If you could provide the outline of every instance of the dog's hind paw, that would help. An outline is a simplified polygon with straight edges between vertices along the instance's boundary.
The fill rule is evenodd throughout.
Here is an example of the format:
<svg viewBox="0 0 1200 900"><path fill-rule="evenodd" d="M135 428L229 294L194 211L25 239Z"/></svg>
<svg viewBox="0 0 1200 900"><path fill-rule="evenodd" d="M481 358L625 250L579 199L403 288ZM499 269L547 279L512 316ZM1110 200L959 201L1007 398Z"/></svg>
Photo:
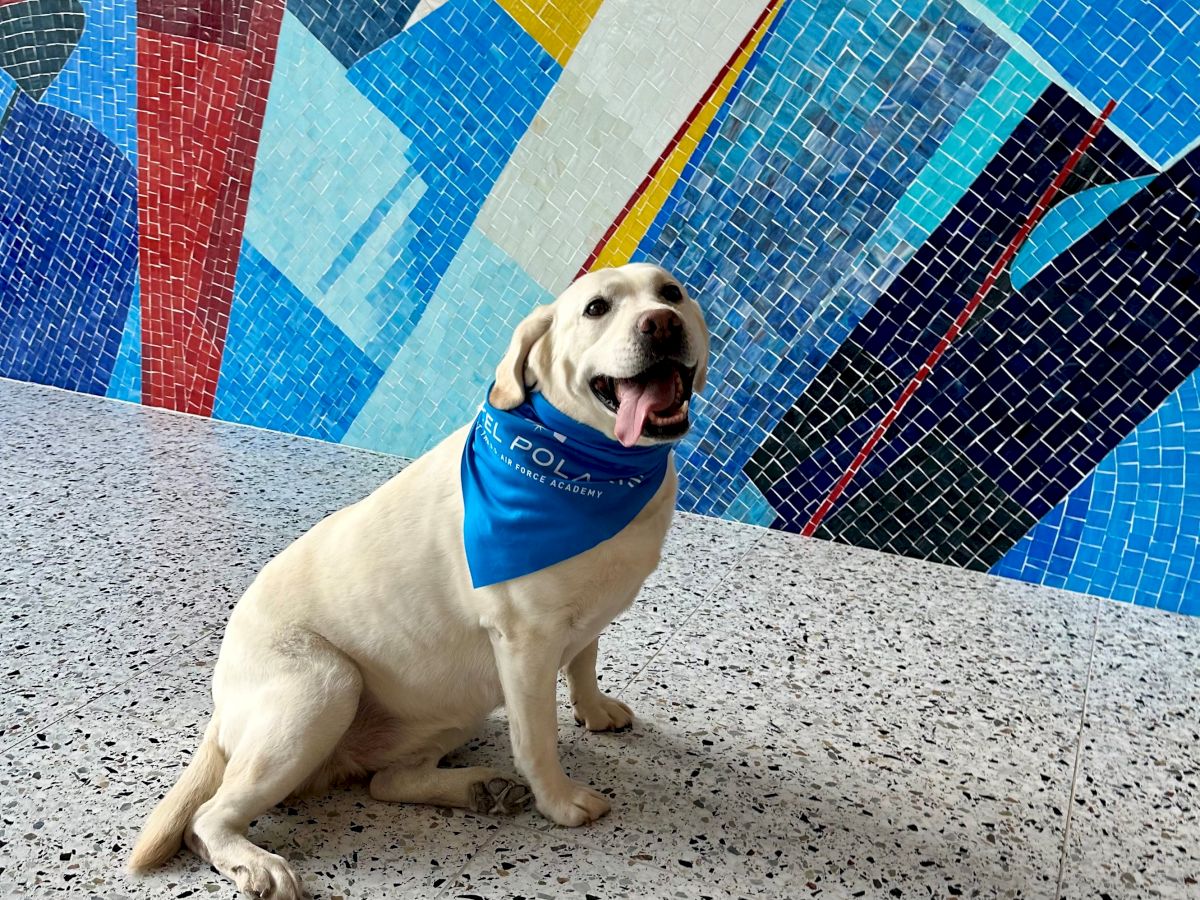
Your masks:
<svg viewBox="0 0 1200 900"><path fill-rule="evenodd" d="M240 864L233 865L228 873L244 894L257 900L302 900L308 896L291 868L282 858L254 847L257 852Z"/></svg>
<svg viewBox="0 0 1200 900"><path fill-rule="evenodd" d="M472 809L477 812L494 815L514 815L527 809L533 801L533 793L526 785L501 777L497 777L472 784L470 790Z"/></svg>

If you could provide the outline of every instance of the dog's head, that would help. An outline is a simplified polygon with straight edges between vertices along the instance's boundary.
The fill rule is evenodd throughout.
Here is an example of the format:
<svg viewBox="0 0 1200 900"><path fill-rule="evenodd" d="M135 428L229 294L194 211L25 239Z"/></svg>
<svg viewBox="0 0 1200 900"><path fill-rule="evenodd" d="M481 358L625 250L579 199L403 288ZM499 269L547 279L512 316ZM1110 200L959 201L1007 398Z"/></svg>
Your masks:
<svg viewBox="0 0 1200 900"><path fill-rule="evenodd" d="M525 401L527 389L536 389L561 412L629 446L679 439L689 428L689 402L694 391L704 388L709 346L708 332L699 306L669 273L653 264L637 263L582 275L551 304L538 308L519 324L498 370L489 402L499 409L512 409Z"/></svg>

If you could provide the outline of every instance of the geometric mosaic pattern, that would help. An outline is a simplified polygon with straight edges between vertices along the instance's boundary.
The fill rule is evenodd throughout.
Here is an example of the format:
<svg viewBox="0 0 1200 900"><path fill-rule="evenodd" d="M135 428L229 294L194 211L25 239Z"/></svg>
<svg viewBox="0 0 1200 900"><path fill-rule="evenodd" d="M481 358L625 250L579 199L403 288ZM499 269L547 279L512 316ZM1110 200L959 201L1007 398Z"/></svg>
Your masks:
<svg viewBox="0 0 1200 900"><path fill-rule="evenodd" d="M1183 211L1196 197L1188 165L1185 194L1176 194L1167 172L1061 254L1018 292L1007 282L993 289L897 421L818 534L985 570L1060 497L1055 492L1078 481L1122 435L1120 416L1146 414L1171 390L1169 369L1156 385L1122 377L1147 361L1112 352L1129 322L1122 309L1142 309L1152 296L1165 315L1185 314L1190 299L1155 270L1152 260L1166 261ZM905 372L916 372L962 305L962 284L980 284L999 250L1012 239L1035 196L1021 197L1020 178L1047 185L1070 152L1065 142L1084 133L1094 116L1060 91L1050 87L963 198L853 330L752 460L755 480L778 512L782 526L800 528L843 472L902 387ZM1146 164L1115 139L1101 135L1063 188L1072 192L1141 175ZM1200 346L1182 347L1184 366L1200 364ZM1025 156L1030 165L1016 172L1003 161ZM1093 288L1102 266L1104 290L1099 296ZM1143 254L1142 247L1161 241L1162 249Z"/></svg>
<svg viewBox="0 0 1200 900"><path fill-rule="evenodd" d="M1194 0L915 0L709 0L385 0L204 0L0 0L0 374L406 455L420 454L472 413L516 321L587 268L646 258L670 267L704 304L714 338L710 381L678 456L682 508L1192 614L1200 614L1200 17ZM1032 229L1021 227L1058 173L1061 185Z"/></svg>
<svg viewBox="0 0 1200 900"><path fill-rule="evenodd" d="M83 11L77 0L19 0L0 5L0 65L26 94L38 101L56 78L79 41L84 25Z"/></svg>
<svg viewBox="0 0 1200 900"><path fill-rule="evenodd" d="M1200 421L1200 373L1194 373L1172 395L1130 433L1068 495L1007 553L994 569L996 573L1078 591L1125 598L1200 616Z"/></svg>
<svg viewBox="0 0 1200 900"><path fill-rule="evenodd" d="M171 0L138 0L138 147L143 366L143 402L202 415L212 412L230 310L258 135L264 115L283 0L249 0L233 5L212 0L200 8Z"/></svg>

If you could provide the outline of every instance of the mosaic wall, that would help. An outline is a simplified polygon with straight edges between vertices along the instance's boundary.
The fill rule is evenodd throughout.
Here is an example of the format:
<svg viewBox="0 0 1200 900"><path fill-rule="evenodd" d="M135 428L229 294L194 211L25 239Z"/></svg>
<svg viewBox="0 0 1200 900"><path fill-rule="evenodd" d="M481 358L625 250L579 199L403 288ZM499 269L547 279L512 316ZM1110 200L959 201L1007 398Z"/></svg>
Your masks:
<svg viewBox="0 0 1200 900"><path fill-rule="evenodd" d="M804 0L277 0L0 0L0 375L415 456L473 413L514 323L584 270L644 258L669 266L705 305L714 334L714 369L680 456L682 508L1189 613L1200 613L1200 0L886 0L867 2Z"/></svg>

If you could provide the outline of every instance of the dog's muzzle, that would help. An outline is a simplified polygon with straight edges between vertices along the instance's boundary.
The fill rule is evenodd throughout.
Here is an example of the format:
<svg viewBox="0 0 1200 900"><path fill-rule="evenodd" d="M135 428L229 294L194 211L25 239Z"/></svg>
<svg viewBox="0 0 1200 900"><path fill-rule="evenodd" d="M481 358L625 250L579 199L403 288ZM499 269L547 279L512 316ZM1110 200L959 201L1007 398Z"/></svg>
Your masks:
<svg viewBox="0 0 1200 900"><path fill-rule="evenodd" d="M632 377L622 378L600 375L592 379L590 385L595 396L616 415L615 435L624 446L633 446L643 436L659 440L674 440L685 434L689 426L688 412L696 371L696 365L688 366L678 359L659 359Z"/></svg>

